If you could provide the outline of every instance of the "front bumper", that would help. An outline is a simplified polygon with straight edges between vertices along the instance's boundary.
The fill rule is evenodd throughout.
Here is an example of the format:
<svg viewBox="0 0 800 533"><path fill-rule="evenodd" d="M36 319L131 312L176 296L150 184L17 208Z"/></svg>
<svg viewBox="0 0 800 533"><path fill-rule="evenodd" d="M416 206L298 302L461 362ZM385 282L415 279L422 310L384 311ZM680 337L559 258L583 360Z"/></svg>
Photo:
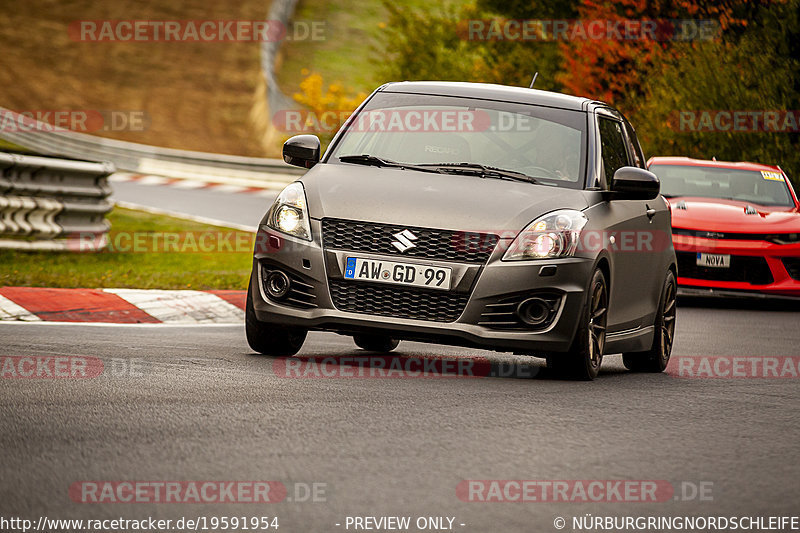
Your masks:
<svg viewBox="0 0 800 533"><path fill-rule="evenodd" d="M568 351L575 333L585 302L585 291L594 266L593 261L586 258L571 258L543 261L501 262L504 246L497 246L485 265L470 264L356 252L322 249L320 221L312 220L313 241L298 241L261 226L256 242L266 244L256 249L251 280L254 309L257 318L264 322L346 334L381 333L400 339L536 354ZM342 273L348 256L411 262L451 267L453 271L453 291L459 291L468 298L462 312L452 321L425 320L347 311L337 308L331 293L329 282L364 284L360 281L343 281ZM485 325L485 315L490 305L511 298L553 293L559 296L557 311L551 323L544 329L534 330L521 328L510 330ZM305 292L313 290L313 306L298 307L271 299L265 292L262 270L282 269L305 285ZM557 267L548 269L542 274L543 266Z"/></svg>
<svg viewBox="0 0 800 533"><path fill-rule="evenodd" d="M800 244L776 244L766 241L753 240L713 239L692 236L673 234L673 242L678 260L678 283L681 288L690 289L694 292L701 291L717 292L721 291L758 293L767 295L800 297ZM693 264L697 253L706 253L731 255L731 269L699 268Z"/></svg>

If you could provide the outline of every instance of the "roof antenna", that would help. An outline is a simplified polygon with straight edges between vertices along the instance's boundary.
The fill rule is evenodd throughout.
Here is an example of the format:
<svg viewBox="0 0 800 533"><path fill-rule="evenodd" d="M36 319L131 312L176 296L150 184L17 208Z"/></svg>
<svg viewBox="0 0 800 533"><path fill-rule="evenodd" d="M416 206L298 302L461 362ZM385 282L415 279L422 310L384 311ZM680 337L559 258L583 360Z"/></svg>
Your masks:
<svg viewBox="0 0 800 533"><path fill-rule="evenodd" d="M535 83L538 76L538 70L534 75L530 84L529 89L531 89L533 88Z"/></svg>

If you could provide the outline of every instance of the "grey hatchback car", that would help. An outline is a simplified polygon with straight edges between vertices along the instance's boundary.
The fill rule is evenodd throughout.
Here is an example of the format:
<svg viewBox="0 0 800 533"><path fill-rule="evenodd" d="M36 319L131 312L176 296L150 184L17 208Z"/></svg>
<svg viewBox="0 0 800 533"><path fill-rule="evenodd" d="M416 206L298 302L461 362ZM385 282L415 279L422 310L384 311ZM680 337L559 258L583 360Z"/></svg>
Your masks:
<svg viewBox="0 0 800 533"><path fill-rule="evenodd" d="M297 135L283 144L284 161L311 170L283 190L260 222L246 304L246 336L252 350L269 355L293 355L299 351L310 329L352 335L357 346L373 352L391 352L401 339L464 346L543 357L559 375L579 379L596 378L604 354L620 353L630 370L660 372L667 366L675 332L676 266L668 205L659 194L659 179L645 169L645 160L632 126L620 112L601 102L544 91L495 85L448 82L405 82L382 85L367 98L337 132L323 158L316 135Z"/></svg>

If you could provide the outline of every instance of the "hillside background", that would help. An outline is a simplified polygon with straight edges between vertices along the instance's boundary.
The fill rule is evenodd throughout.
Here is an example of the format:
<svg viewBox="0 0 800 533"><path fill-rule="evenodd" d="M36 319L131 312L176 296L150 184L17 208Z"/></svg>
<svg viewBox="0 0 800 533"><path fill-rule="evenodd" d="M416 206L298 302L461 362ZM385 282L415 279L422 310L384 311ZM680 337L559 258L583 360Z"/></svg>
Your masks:
<svg viewBox="0 0 800 533"><path fill-rule="evenodd" d="M536 87L606 100L627 114L638 130L646 155L679 155L780 164L797 184L800 173L800 132L676 132L676 112L683 110L800 110L800 0L731 0L710 3L691 0L670 0L654 4L638 0L532 2L527 0L452 0L436 3L417 0L394 3L378 0L300 0L294 20L325 21L325 40L284 42L275 67L280 88L299 107L318 111L352 109L367 93L386 81L428 79L475 81L527 86L533 71L540 72ZM167 147L240 155L277 157L287 133L274 130L267 108L258 43L98 43L70 41L68 23L83 19L266 19L270 1L242 0L232 3L191 0L167 3L150 0L31 0L24 2L0 1L0 106L20 110L142 110L149 120L146 131L99 132L119 139ZM551 42L471 41L464 39L463 25L470 19L620 20L625 19L685 19L713 21L720 29L712 41L587 41Z"/></svg>

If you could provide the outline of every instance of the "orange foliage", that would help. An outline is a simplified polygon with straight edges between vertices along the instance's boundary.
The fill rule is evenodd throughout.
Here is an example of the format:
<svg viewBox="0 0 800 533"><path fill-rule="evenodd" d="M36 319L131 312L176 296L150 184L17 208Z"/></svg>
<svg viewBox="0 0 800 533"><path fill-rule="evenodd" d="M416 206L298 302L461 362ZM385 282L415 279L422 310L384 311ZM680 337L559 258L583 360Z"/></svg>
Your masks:
<svg viewBox="0 0 800 533"><path fill-rule="evenodd" d="M613 103L642 93L642 86L648 75L681 53L681 47L700 45L702 41L689 42L670 39L675 30L671 21L692 19L716 25L716 39L732 28L741 28L747 25L747 19L741 15L769 0L755 2L744 0L724 0L713 2L705 2L686 0L657 0L653 1L637 0L582 0L578 9L579 19L584 22L600 20L605 21L644 20L656 22L656 39L643 38L631 39L579 39L567 40L560 43L565 68L557 78L568 93L604 100Z"/></svg>

